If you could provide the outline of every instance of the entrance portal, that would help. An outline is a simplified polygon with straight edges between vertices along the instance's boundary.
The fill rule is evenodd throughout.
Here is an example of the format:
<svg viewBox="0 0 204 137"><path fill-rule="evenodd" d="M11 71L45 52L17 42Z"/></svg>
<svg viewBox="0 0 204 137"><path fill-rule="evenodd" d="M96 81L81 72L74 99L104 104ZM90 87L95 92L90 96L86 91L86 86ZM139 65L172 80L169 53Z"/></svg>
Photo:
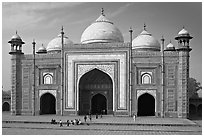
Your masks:
<svg viewBox="0 0 204 137"><path fill-rule="evenodd" d="M55 98L52 94L48 93L46 93L42 95L40 99L40 113L41 115L46 114L56 114L56 108L55 110L56 102Z"/></svg>
<svg viewBox="0 0 204 137"><path fill-rule="evenodd" d="M146 93L142 95L141 95L138 100L138 116L154 116L155 114L155 100L153 96L147 93Z"/></svg>
<svg viewBox="0 0 204 137"><path fill-rule="evenodd" d="M94 114L101 114L103 111L103 114L107 114L107 104L106 97L100 94L96 94L98 95L94 95L92 98L91 103L91 113Z"/></svg>
<svg viewBox="0 0 204 137"><path fill-rule="evenodd" d="M2 111L10 111L10 106L8 102L4 102L3 105Z"/></svg>
<svg viewBox="0 0 204 137"><path fill-rule="evenodd" d="M79 114L82 115L90 113L100 113L98 112L102 110L100 109L104 109L106 114L112 114L113 112L113 86L111 77L107 74L97 69L93 69L82 76L79 82Z"/></svg>

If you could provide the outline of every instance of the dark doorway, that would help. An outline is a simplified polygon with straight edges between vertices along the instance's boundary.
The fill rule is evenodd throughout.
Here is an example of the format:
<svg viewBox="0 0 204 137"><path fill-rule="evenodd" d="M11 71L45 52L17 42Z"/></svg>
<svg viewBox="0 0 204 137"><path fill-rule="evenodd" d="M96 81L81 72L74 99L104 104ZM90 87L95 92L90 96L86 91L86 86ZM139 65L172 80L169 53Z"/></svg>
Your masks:
<svg viewBox="0 0 204 137"><path fill-rule="evenodd" d="M191 115L195 115L196 113L196 106L192 104L190 104L189 107L189 114Z"/></svg>
<svg viewBox="0 0 204 137"><path fill-rule="evenodd" d="M79 85L79 110L78 114L81 115L83 115L89 113L95 113L101 110L96 110L98 109L104 109L106 110L106 114L113 114L113 86L111 77L107 74L102 71L97 69L93 69L85 74L80 78ZM93 102L98 103L99 106L96 106L90 102ZM99 107L100 108L95 108L95 107ZM95 97L92 96L95 95ZM99 102L96 101L98 100ZM93 108L93 112L92 110Z"/></svg>
<svg viewBox="0 0 204 137"><path fill-rule="evenodd" d="M4 102L3 105L2 111L10 111L10 104L8 102Z"/></svg>
<svg viewBox="0 0 204 137"><path fill-rule="evenodd" d="M197 114L198 116L202 116L202 104L200 104L199 106L198 104L197 110Z"/></svg>
<svg viewBox="0 0 204 137"><path fill-rule="evenodd" d="M55 108L56 102L55 98L52 94L48 93L45 93L45 94L41 96L40 101L40 113L41 115L46 114L56 114L56 110Z"/></svg>
<svg viewBox="0 0 204 137"><path fill-rule="evenodd" d="M101 94L97 94L93 96L91 102L91 113L94 114L101 114L103 111L103 114L107 114L107 101L105 96Z"/></svg>
<svg viewBox="0 0 204 137"><path fill-rule="evenodd" d="M146 93L142 95L141 95L138 100L138 116L155 116L155 100L153 96L147 93Z"/></svg>

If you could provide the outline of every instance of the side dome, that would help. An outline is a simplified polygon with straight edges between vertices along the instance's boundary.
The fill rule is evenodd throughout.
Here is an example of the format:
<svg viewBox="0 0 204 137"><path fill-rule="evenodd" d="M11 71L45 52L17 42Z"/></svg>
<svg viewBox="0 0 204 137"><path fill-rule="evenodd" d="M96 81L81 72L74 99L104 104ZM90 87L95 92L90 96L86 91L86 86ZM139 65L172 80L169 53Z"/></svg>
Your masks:
<svg viewBox="0 0 204 137"><path fill-rule="evenodd" d="M85 30L82 34L81 38L81 42L82 44L95 43L120 43L124 42L124 39L121 32L120 31L117 27L115 27L113 23L107 19L103 13L103 11L99 18L88 27Z"/></svg>
<svg viewBox="0 0 204 137"><path fill-rule="evenodd" d="M45 47L43 45L42 43L42 45L38 50L36 53L38 54L42 54L47 53L47 51Z"/></svg>
<svg viewBox="0 0 204 137"><path fill-rule="evenodd" d="M52 52L61 51L62 45L62 37L60 33L58 36L58 37L55 38L48 43L47 48L46 47L47 52ZM73 42L66 36L64 36L63 40L64 38L64 48L69 47L67 46L73 44Z"/></svg>
<svg viewBox="0 0 204 137"><path fill-rule="evenodd" d="M165 51L175 51L175 47L171 42L170 40L170 42L166 47Z"/></svg>
<svg viewBox="0 0 204 137"><path fill-rule="evenodd" d="M151 35L153 34L151 34L144 29L132 42L132 49L147 51L146 50L156 51L160 51L160 44L157 39L156 39Z"/></svg>

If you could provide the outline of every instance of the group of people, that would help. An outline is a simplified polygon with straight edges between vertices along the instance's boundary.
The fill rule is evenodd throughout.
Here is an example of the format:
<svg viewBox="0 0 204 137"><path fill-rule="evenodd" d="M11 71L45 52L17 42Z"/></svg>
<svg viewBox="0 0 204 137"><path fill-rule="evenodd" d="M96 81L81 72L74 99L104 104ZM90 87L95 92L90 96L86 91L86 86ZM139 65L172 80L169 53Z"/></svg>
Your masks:
<svg viewBox="0 0 204 137"><path fill-rule="evenodd" d="M84 122L86 122L89 117L90 122L92 120L92 116L90 112L87 117L87 115L84 116ZM97 115L99 114L96 114L96 118L97 120L99 116ZM100 116L102 119L102 114Z"/></svg>
<svg viewBox="0 0 204 137"><path fill-rule="evenodd" d="M56 120L54 119L52 119L51 122L51 124L57 124Z"/></svg>
<svg viewBox="0 0 204 137"><path fill-rule="evenodd" d="M73 120L67 120L67 126L74 125L80 125L82 123L80 119L75 119Z"/></svg>
<svg viewBox="0 0 204 137"><path fill-rule="evenodd" d="M82 121L79 119L75 119L73 120L67 120L66 122L67 126L74 125L78 125L82 124ZM91 113L88 113L88 114L84 116L84 121L86 124L87 120L88 118L91 122L92 121L92 117ZM52 119L51 122L51 124L57 124L56 120L54 119ZM63 125L63 123L61 119L59 122L60 127L64 126ZM99 115L97 113L96 115L96 119L98 119ZM100 115L100 118L102 118L102 112Z"/></svg>
<svg viewBox="0 0 204 137"><path fill-rule="evenodd" d="M66 122L67 126L74 125L78 125L82 124L81 120L79 119L75 119L73 120L67 120ZM54 119L52 119L51 122L51 124L57 124L56 120ZM63 123L61 119L59 122L60 127L64 126L63 125Z"/></svg>

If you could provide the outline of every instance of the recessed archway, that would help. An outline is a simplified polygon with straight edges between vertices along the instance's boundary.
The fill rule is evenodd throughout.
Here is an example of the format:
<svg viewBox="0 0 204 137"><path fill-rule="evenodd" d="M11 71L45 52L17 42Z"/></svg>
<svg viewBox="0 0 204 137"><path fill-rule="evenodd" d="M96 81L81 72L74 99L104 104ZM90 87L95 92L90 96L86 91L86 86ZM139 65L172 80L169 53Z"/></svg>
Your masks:
<svg viewBox="0 0 204 137"><path fill-rule="evenodd" d="M96 98L99 96L103 98L104 96L105 98L102 102L105 100L107 101L104 101L108 103L106 105L106 109L105 109L107 114L112 114L113 112L113 83L111 77L107 74L102 71L97 69L93 69L82 76L79 82L79 114L81 115L85 114L90 113L94 113L98 112L92 104L92 101L95 101ZM100 106L100 108L103 108L105 106ZM92 106L94 109L94 111L92 112ZM93 97L94 95L98 95L94 97Z"/></svg>
<svg viewBox="0 0 204 137"><path fill-rule="evenodd" d="M101 114L103 111L103 114L107 114L107 100L105 96L101 94L97 94L93 96L91 100L91 113L94 114Z"/></svg>
<svg viewBox="0 0 204 137"><path fill-rule="evenodd" d="M2 111L10 111L10 104L8 102L4 102L2 107Z"/></svg>
<svg viewBox="0 0 204 137"><path fill-rule="evenodd" d="M41 115L46 114L56 114L56 106L55 108L56 104L56 100L55 98L52 94L48 93L46 93L42 95L40 99L40 113Z"/></svg>
<svg viewBox="0 0 204 137"><path fill-rule="evenodd" d="M153 96L147 93L145 93L141 95L138 99L138 116L155 116L155 100Z"/></svg>

